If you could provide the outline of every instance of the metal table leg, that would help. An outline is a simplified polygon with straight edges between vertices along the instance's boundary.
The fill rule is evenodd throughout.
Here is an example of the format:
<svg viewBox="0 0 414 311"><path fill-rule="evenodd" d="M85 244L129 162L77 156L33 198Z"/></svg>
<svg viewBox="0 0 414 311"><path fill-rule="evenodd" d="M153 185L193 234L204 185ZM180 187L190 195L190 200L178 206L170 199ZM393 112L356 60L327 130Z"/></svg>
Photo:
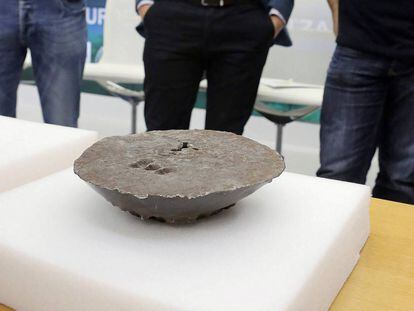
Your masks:
<svg viewBox="0 0 414 311"><path fill-rule="evenodd" d="M139 103L144 101L144 96L145 98L144 92L140 92L127 89L118 84L111 81L98 81L99 84L110 93L115 96L120 98L130 103L131 107L131 133L136 135L137 131L137 107Z"/></svg>
<svg viewBox="0 0 414 311"><path fill-rule="evenodd" d="M137 132L137 107L139 103L133 100L129 103L131 103L132 110L131 121L131 134L136 134Z"/></svg>
<svg viewBox="0 0 414 311"><path fill-rule="evenodd" d="M284 125L282 124L277 124L276 131L277 131L276 136L276 151L280 154L282 154L282 149L283 131Z"/></svg>
<svg viewBox="0 0 414 311"><path fill-rule="evenodd" d="M311 113L320 107L314 106L308 106L288 111L280 111L269 106L261 102L257 102L254 109L266 118L271 121L275 124L277 128L276 137L276 150L280 155L282 151L283 130L284 126L289 123L305 116Z"/></svg>

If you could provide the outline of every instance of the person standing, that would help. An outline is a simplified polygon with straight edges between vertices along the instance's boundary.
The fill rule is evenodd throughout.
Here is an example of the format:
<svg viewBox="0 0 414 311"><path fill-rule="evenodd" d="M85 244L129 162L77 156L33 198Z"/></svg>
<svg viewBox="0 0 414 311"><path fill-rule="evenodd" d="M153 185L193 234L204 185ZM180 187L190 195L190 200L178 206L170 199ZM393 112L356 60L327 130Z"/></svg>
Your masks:
<svg viewBox="0 0 414 311"><path fill-rule="evenodd" d="M265 64L269 48L275 43L289 47L291 42L285 27L293 8L294 0L138 0L135 5L144 22L138 28L139 32L146 37L144 52L144 60L146 77L144 85L146 99L145 110L147 130L188 129L192 110L195 103L200 81L205 73L208 82L205 129L227 131L241 134L252 112L262 71Z"/></svg>
<svg viewBox="0 0 414 311"><path fill-rule="evenodd" d="M364 184L374 153L378 147L380 169L373 192L373 197L414 204L414 0L397 0L393 1L381 0L329 0L334 15L334 24L338 24L337 46L328 71L322 108L320 140L321 139L320 167L317 176Z"/></svg>
<svg viewBox="0 0 414 311"><path fill-rule="evenodd" d="M28 48L31 52L33 70L40 97L44 121L49 123L66 126L76 127L79 115L80 87L86 55L87 28L85 18L85 8L83 0L2 0L0 12L0 115L11 117L16 117L16 94L20 79L23 64Z"/></svg>

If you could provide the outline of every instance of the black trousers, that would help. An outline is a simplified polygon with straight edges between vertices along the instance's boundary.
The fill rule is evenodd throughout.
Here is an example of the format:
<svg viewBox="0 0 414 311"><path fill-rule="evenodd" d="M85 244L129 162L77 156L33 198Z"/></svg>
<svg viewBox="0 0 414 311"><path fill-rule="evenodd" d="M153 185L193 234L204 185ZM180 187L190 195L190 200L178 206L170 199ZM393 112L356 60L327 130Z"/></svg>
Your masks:
<svg viewBox="0 0 414 311"><path fill-rule="evenodd" d="M241 134L251 114L256 98L260 78L274 34L274 28L269 16L263 7L256 3L221 7L207 7L178 0L158 0L149 10L144 21L147 36L144 52L144 59L146 76L144 88L146 96L145 117L148 130L188 129L201 78L205 72L208 79L206 129L228 131Z"/></svg>

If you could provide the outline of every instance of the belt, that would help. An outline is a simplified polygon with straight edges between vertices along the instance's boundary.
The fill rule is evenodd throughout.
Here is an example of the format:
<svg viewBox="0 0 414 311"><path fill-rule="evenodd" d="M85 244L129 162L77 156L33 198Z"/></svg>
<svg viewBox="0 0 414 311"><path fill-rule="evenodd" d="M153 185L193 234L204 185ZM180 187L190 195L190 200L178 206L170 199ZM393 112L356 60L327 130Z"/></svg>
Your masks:
<svg viewBox="0 0 414 311"><path fill-rule="evenodd" d="M198 5L209 7L221 7L235 5L255 4L259 1L256 0L184 0Z"/></svg>

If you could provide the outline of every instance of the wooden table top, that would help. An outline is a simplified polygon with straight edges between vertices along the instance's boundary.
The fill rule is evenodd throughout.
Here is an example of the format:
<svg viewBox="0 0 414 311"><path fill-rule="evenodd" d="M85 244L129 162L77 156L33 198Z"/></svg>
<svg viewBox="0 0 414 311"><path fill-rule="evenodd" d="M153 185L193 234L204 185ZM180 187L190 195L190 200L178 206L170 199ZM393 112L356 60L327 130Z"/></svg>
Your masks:
<svg viewBox="0 0 414 311"><path fill-rule="evenodd" d="M362 252L359 262L332 305L331 310L373 310L377 311L386 310L414 310L414 205L407 205L381 200L373 199L371 209L371 234Z"/></svg>
<svg viewBox="0 0 414 311"><path fill-rule="evenodd" d="M359 262L332 305L331 310L335 311L366 310L380 311L397 310L414 310L414 205L408 205L381 200L373 199L371 207L371 234L362 252ZM0 304L0 311L12 311L12 310Z"/></svg>

